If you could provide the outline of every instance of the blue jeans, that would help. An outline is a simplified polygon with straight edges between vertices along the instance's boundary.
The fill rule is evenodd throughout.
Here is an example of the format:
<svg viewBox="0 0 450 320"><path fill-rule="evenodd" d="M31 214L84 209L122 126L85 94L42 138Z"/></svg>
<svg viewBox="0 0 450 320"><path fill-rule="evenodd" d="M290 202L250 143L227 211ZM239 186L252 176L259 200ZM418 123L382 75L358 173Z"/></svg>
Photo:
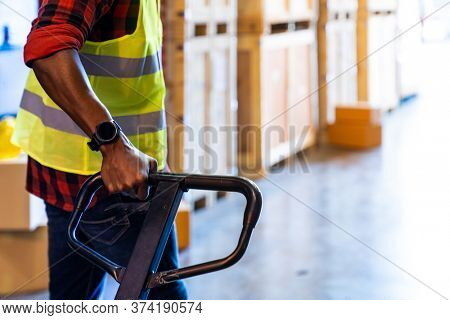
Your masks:
<svg viewBox="0 0 450 320"><path fill-rule="evenodd" d="M106 278L106 273L71 250L67 243L66 236L70 213L50 205L46 203L46 210L48 218L48 225L49 247L48 251L50 271L50 299L62 300L67 299L98 299L103 291ZM118 264L126 266L130 257L146 212L147 204L121 196L116 195L103 200L87 211L80 226L79 238L97 251ZM178 281L151 290L149 299L156 300L187 300L187 291L183 282ZM178 251L175 230L172 230L158 270L168 270L178 267Z"/></svg>

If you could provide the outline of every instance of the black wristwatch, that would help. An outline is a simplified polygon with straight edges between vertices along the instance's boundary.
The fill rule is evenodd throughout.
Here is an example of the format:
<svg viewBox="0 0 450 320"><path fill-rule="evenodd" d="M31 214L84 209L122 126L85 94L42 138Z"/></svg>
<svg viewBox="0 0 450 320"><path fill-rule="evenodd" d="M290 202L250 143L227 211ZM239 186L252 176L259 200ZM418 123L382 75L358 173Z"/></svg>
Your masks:
<svg viewBox="0 0 450 320"><path fill-rule="evenodd" d="M96 130L91 139L88 143L89 148L94 151L99 151L102 145L109 144L113 143L118 140L122 131L121 127L113 120L103 122L96 126Z"/></svg>

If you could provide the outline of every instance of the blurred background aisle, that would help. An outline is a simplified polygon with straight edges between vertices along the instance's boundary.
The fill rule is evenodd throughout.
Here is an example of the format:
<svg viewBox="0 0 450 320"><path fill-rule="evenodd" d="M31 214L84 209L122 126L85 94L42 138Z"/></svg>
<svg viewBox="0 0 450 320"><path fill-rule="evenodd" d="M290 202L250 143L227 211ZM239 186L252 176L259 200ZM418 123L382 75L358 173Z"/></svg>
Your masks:
<svg viewBox="0 0 450 320"><path fill-rule="evenodd" d="M440 299L433 289L448 297L450 293L450 253L448 249L450 218L449 196L450 192L450 154L449 141L450 97L447 86L450 81L450 41L440 43L427 43L421 50L421 72L419 98L402 106L384 119L385 144L379 149L358 152L344 151L328 146L314 148L307 152L308 173L299 162L292 163L280 173L270 175L258 183L265 197L263 214L248 254L238 268L188 281L192 299ZM234 242L225 239L239 231L243 199L232 197L192 218L193 235L192 246L181 255L185 264L203 261L220 256L232 249Z"/></svg>

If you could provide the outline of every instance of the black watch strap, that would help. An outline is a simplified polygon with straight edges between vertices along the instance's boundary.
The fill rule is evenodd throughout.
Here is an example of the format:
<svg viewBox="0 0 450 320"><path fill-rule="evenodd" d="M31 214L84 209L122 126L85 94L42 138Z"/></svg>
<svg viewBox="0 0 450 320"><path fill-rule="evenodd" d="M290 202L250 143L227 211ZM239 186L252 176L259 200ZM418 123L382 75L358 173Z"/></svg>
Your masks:
<svg viewBox="0 0 450 320"><path fill-rule="evenodd" d="M109 121L105 121L96 126L96 130L91 138L91 140L87 143L90 149L97 152L99 151L101 146L106 144L110 144L116 142L119 138L122 131L121 127L113 120Z"/></svg>
<svg viewBox="0 0 450 320"><path fill-rule="evenodd" d="M94 134L89 142L87 143L89 147L92 151L98 152L100 150L101 142L96 138L96 134L94 132Z"/></svg>

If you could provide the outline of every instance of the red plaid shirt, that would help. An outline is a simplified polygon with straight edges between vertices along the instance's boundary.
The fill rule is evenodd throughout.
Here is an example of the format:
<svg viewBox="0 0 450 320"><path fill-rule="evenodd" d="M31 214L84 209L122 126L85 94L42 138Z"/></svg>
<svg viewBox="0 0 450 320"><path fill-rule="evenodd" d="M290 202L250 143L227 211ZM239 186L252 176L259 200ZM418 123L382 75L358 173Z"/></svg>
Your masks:
<svg viewBox="0 0 450 320"><path fill-rule="evenodd" d="M37 19L33 21L31 30L24 51L25 61L29 66L33 60L45 57L64 49L73 48L79 50L87 39L96 42L109 40L133 33L136 28L140 4L140 0L40 0L40 6Z"/></svg>
<svg viewBox="0 0 450 320"><path fill-rule="evenodd" d="M97 41L105 41L133 33L137 24L140 0L41 0L38 18L33 23L24 52L25 61L29 66L33 60L45 57L62 50L72 48L79 50L86 40ZM88 177L59 171L42 165L30 157L28 163L26 189L31 193L41 198L48 203L67 211L72 211L75 198L82 184Z"/></svg>

